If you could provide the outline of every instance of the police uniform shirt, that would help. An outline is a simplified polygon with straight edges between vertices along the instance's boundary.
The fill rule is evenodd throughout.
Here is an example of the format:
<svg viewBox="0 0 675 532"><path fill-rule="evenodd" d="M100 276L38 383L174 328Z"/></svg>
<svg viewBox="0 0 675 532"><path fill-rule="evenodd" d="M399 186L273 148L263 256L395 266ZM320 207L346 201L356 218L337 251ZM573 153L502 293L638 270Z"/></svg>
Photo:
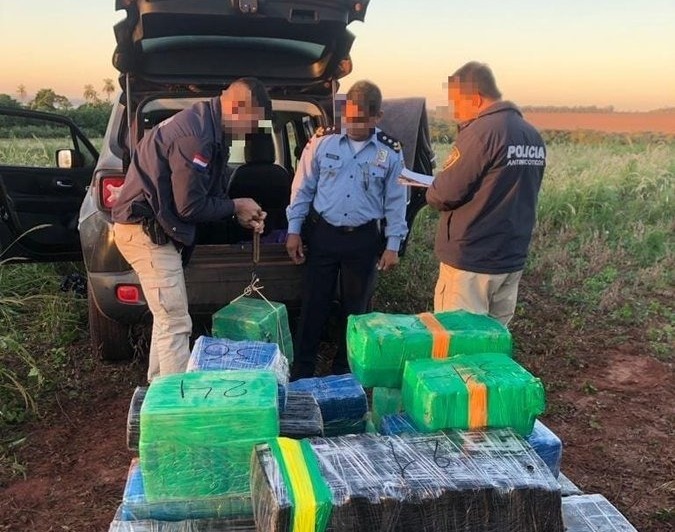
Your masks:
<svg viewBox="0 0 675 532"><path fill-rule="evenodd" d="M328 134L314 137L305 147L294 178L290 204L287 210L289 234L300 234L302 225L312 206L326 222L334 226L359 226L374 220L386 219L385 233L388 250L397 251L407 232L406 216L406 189L397 181L404 166L402 154L398 143L377 129L356 154L346 134Z"/></svg>

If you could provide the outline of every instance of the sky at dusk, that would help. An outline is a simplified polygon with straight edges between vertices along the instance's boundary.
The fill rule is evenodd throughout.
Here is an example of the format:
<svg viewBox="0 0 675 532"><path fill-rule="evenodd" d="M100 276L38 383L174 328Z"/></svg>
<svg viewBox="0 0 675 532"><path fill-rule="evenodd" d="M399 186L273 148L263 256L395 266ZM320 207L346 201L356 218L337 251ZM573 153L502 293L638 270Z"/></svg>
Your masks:
<svg viewBox="0 0 675 532"><path fill-rule="evenodd" d="M371 0L365 23L353 22L349 29L357 36L352 52L354 72L341 83L344 89L357 79L368 78L380 85L385 97L425 96L429 107L446 104L446 93L442 85L448 75L470 59L490 64L504 97L522 105L612 105L618 110L646 110L675 106L675 0L571 0L550 2L527 0L475 0L462 2L450 0ZM113 24L125 15L114 11L114 0L44 0L18 1L0 0L0 91L18 99L17 86L23 83L30 99L38 89L48 87L76 102L81 101L84 84L91 84L100 91L104 78L118 79L111 62L114 45Z"/></svg>

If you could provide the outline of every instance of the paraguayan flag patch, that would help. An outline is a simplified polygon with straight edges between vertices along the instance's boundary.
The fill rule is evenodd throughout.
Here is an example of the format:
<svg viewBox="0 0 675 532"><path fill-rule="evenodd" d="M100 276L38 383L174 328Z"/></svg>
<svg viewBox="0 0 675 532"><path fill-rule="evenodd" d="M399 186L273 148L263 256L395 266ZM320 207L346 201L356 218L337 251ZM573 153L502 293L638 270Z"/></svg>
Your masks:
<svg viewBox="0 0 675 532"><path fill-rule="evenodd" d="M206 168L208 165L208 160L202 155L198 153L196 154L195 154L192 161L193 163L201 168Z"/></svg>

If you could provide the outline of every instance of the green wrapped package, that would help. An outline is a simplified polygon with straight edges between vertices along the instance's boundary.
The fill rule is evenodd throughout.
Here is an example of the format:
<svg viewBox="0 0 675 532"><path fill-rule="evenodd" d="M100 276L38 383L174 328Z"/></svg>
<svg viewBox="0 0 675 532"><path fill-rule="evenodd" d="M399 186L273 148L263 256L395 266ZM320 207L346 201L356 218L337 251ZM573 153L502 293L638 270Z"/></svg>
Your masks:
<svg viewBox="0 0 675 532"><path fill-rule="evenodd" d="M372 420L375 426L379 431L382 417L394 414L398 414L402 409L402 397L400 389L394 388L374 387L372 391Z"/></svg>
<svg viewBox="0 0 675 532"><path fill-rule="evenodd" d="M168 375L154 379L148 389L140 413L141 435L139 445L140 462L147 499L151 501L192 498L248 492L248 477L253 446L279 434L276 375L268 370L240 371L210 371Z"/></svg>
<svg viewBox="0 0 675 532"><path fill-rule="evenodd" d="M276 343L291 365L293 361L293 344L289 326L287 309L284 304L253 298L241 297L217 311L212 317L212 336L218 338L226 338L232 340L251 340Z"/></svg>
<svg viewBox="0 0 675 532"><path fill-rule="evenodd" d="M471 355L459 355L446 360L419 360L406 363L404 372L402 393L404 409L419 429L430 432L445 429L511 428L525 438L532 432L536 417L545 411L545 393L541 381L532 375L515 361L502 353L484 353Z"/></svg>
<svg viewBox="0 0 675 532"><path fill-rule="evenodd" d="M498 321L486 315L474 314L464 311L452 311L433 314L403 315L376 313L350 316L348 320L347 337L349 363L352 371L364 387L377 387L400 388L405 361L420 359L445 358L461 354L496 352L512 355L512 337L507 328Z"/></svg>

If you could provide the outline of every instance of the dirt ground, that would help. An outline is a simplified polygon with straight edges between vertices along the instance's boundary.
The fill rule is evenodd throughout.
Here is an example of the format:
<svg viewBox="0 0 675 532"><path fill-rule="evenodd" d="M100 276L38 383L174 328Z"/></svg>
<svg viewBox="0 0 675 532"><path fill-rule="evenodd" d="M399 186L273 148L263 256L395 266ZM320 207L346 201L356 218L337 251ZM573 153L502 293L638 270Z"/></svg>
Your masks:
<svg viewBox="0 0 675 532"><path fill-rule="evenodd" d="M520 295L526 311L513 325L517 356L523 364L543 380L548 392L548 412L544 420L564 441L563 472L587 493L601 493L620 509L640 531L662 532L674 529L675 488L673 430L675 415L675 382L672 365L652 357L644 349L644 331L637 328L619 338L610 330L595 330L591 322L583 331L568 328L561 309L549 304L547 313L528 314L527 309L538 307L536 283L525 281ZM27 431L28 442L19 450L18 459L26 465L26 476L15 480L0 489L0 531L106 531L120 502L128 467L132 457L125 444L128 405L135 386L144 384L144 371L139 363L115 366L95 364L93 371L84 372L78 369L77 358L89 356L88 344L72 345L72 371L80 385L76 388L55 391L53 403ZM527 347L534 344L552 346L544 352Z"/></svg>

